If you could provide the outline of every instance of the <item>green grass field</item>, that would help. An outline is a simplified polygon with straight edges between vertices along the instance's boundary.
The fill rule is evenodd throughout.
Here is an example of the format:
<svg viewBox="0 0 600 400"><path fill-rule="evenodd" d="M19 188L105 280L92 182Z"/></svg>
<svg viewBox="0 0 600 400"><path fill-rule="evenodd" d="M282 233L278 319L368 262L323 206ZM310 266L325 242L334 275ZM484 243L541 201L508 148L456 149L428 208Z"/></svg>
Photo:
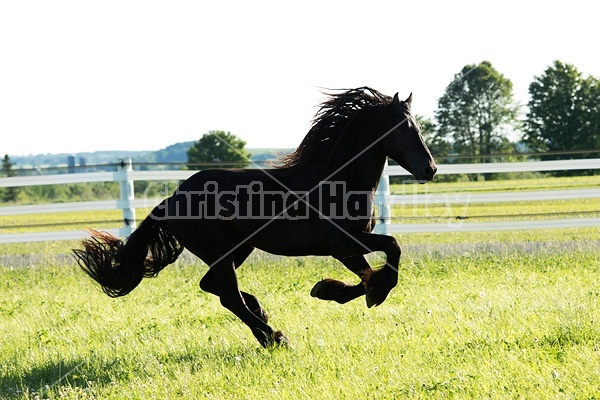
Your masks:
<svg viewBox="0 0 600 400"><path fill-rule="evenodd" d="M199 290L198 282L208 267L187 255L152 279L146 279L129 296L110 300L65 254L78 243L66 242L0 245L0 399L147 399L151 398L222 399L438 399L442 398L469 399L600 399L600 227L560 230L398 235L403 251L399 284L381 306L368 310L363 298L344 305L317 300L308 295L313 284L326 277L353 281L353 275L332 259L318 257L280 258L256 252L239 271L240 287L256 295L270 315L270 325L285 332L292 346L263 350L246 327L220 305L218 299ZM381 264L380 254L372 256L373 265ZM580 204L565 204L565 209L575 210Z"/></svg>

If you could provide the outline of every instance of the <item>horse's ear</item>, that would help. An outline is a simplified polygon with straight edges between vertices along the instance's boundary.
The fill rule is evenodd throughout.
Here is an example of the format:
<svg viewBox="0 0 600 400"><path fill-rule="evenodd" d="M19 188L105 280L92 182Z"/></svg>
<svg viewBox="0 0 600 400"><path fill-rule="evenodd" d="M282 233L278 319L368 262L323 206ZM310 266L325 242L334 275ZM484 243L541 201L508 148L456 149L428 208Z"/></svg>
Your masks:
<svg viewBox="0 0 600 400"><path fill-rule="evenodd" d="M399 97L398 93L396 93L393 98L392 104L394 105L398 105L400 101L399 102Z"/></svg>
<svg viewBox="0 0 600 400"><path fill-rule="evenodd" d="M409 96L405 101L406 105L407 103L408 108L411 108L412 100L412 91Z"/></svg>

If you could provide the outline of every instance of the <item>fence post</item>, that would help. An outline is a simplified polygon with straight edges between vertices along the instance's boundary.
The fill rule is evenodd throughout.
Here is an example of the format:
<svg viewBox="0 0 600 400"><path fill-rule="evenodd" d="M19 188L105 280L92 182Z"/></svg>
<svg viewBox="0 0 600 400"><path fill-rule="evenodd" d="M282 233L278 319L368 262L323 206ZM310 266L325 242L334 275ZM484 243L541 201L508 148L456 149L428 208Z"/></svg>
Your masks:
<svg viewBox="0 0 600 400"><path fill-rule="evenodd" d="M122 211L123 219L123 227L121 230L123 236L128 236L132 233L136 226L136 222L135 209L131 207L131 201L134 200L134 185L132 180L129 180L129 171L133 171L131 158L120 159L118 169L121 174L119 179L120 189L120 199L123 205Z"/></svg>
<svg viewBox="0 0 600 400"><path fill-rule="evenodd" d="M388 166L387 159L384 166L384 171L380 179L375 195L374 201L377 208L376 213L377 224L373 233L384 234L388 234L387 225L390 224L390 206L388 201L390 194L389 176L386 174L385 169Z"/></svg>

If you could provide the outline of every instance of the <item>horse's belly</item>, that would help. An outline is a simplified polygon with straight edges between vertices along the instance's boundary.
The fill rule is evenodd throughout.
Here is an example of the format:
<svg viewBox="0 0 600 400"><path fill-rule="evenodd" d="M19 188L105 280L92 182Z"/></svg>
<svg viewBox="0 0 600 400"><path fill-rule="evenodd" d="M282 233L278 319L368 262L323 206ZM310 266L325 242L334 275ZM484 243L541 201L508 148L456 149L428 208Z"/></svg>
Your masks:
<svg viewBox="0 0 600 400"><path fill-rule="evenodd" d="M319 255L325 256L326 255L330 255L329 246L322 244L313 245L306 243L295 244L287 243L274 243L260 242L253 246L259 249L272 254L287 256L296 256Z"/></svg>
<svg viewBox="0 0 600 400"><path fill-rule="evenodd" d="M289 256L320 255L330 255L329 244L323 232L317 224L294 222L288 221L284 225L279 221L274 221L269 224L261 227L249 233L248 243L257 248L273 254Z"/></svg>

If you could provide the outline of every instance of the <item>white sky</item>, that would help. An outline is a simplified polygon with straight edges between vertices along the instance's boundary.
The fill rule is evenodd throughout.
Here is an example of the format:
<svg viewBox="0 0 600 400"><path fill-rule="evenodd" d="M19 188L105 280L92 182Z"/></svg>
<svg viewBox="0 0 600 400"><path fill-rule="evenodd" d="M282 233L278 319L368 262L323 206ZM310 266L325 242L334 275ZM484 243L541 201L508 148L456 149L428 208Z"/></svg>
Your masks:
<svg viewBox="0 0 600 400"><path fill-rule="evenodd" d="M0 1L0 154L72 153L99 150L156 150L178 142L196 140L208 130L228 130L247 141L247 147L295 147L305 135L322 96L319 87L346 88L368 85L390 96L399 91L402 98L413 92L413 111L432 118L439 96L464 65L488 60L514 84L515 99L526 104L528 84L556 59L573 64L583 73L600 76L599 27L600 3L592 0L548 1L425 1L312 1L291 2L161 1L18 1Z"/></svg>

